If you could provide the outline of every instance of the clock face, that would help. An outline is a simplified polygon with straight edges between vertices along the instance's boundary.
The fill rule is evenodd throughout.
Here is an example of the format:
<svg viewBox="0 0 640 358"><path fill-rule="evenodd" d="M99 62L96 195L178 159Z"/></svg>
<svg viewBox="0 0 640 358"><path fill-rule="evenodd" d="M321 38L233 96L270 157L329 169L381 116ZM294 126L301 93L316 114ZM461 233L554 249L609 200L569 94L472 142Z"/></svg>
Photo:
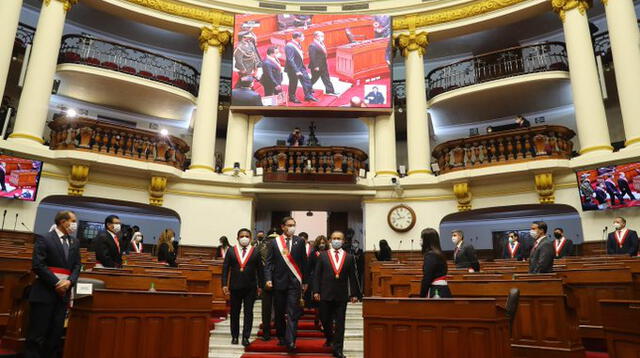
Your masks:
<svg viewBox="0 0 640 358"><path fill-rule="evenodd" d="M405 232L411 230L415 224L416 218L415 213L410 207L402 205L398 205L390 210L388 217L388 223L393 230L400 232Z"/></svg>

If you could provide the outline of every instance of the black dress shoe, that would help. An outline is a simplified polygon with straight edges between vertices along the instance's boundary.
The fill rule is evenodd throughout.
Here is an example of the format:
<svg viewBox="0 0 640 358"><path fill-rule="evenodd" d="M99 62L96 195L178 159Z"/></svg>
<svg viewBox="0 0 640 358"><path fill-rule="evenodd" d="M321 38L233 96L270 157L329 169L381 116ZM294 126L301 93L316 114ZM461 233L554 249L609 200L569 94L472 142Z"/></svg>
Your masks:
<svg viewBox="0 0 640 358"><path fill-rule="evenodd" d="M238 345L239 341L238 338L232 338L231 344L236 345Z"/></svg>
<svg viewBox="0 0 640 358"><path fill-rule="evenodd" d="M296 98L291 98L290 97L289 102L300 104L298 103L302 103Z"/></svg>
<svg viewBox="0 0 640 358"><path fill-rule="evenodd" d="M276 345L281 346L285 346L287 345L284 339L279 338L278 340L278 344Z"/></svg>
<svg viewBox="0 0 640 358"><path fill-rule="evenodd" d="M296 348L296 345L294 344L291 344L287 345L287 351L290 352L295 352Z"/></svg>
<svg viewBox="0 0 640 358"><path fill-rule="evenodd" d="M247 338L243 338L242 340L242 344L245 348L246 347L250 345L249 339Z"/></svg>
<svg viewBox="0 0 640 358"><path fill-rule="evenodd" d="M310 97L305 97L305 101L319 102L319 99L318 99L313 96L308 96Z"/></svg>

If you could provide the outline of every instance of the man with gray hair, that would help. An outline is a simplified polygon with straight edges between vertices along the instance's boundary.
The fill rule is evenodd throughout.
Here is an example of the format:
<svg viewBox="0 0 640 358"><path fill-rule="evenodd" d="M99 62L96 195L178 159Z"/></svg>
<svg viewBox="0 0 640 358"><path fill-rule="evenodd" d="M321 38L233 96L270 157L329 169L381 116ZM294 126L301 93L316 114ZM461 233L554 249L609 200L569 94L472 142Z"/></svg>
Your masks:
<svg viewBox="0 0 640 358"><path fill-rule="evenodd" d="M464 242L464 234L462 230L453 230L451 233L452 237L451 239L455 246L454 251L454 261L457 268L467 268L471 272L476 272L480 270L480 268L477 256L475 249L472 244Z"/></svg>
<svg viewBox="0 0 640 358"><path fill-rule="evenodd" d="M321 31L314 31L314 41L309 45L308 50L310 60L309 67L311 71L311 84L313 85L320 77L325 87L325 94L334 95L336 94L330 78L327 61L327 50L324 41L324 33Z"/></svg>

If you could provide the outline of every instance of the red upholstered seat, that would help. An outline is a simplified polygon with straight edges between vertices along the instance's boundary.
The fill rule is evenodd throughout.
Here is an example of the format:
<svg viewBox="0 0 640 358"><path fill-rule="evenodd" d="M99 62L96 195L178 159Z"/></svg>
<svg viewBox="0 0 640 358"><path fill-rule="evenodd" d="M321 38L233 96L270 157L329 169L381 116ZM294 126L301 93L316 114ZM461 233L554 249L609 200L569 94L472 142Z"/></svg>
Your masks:
<svg viewBox="0 0 640 358"><path fill-rule="evenodd" d="M139 71L138 74L143 77L149 78L153 78L154 76L151 72L143 70L141 71Z"/></svg>
<svg viewBox="0 0 640 358"><path fill-rule="evenodd" d="M184 80L180 79L175 79L171 81L174 85L178 87L183 89L188 90L189 86Z"/></svg>
<svg viewBox="0 0 640 358"><path fill-rule="evenodd" d="M164 75L157 75L155 78L160 81L165 82L171 82L170 78Z"/></svg>
<svg viewBox="0 0 640 358"><path fill-rule="evenodd" d="M81 60L81 56L74 52L68 51L63 53L63 60L66 62L80 62Z"/></svg>
<svg viewBox="0 0 640 358"><path fill-rule="evenodd" d="M88 64L93 65L100 65L101 63L102 62L98 59L93 57L89 57L84 61Z"/></svg>
<svg viewBox="0 0 640 358"><path fill-rule="evenodd" d="M102 63L101 61L101 66L107 68L114 70L116 70L118 69L118 65L116 63L109 61L103 61Z"/></svg>
<svg viewBox="0 0 640 358"><path fill-rule="evenodd" d="M136 74L137 71L133 67L129 66L121 66L120 69L120 71L131 74Z"/></svg>

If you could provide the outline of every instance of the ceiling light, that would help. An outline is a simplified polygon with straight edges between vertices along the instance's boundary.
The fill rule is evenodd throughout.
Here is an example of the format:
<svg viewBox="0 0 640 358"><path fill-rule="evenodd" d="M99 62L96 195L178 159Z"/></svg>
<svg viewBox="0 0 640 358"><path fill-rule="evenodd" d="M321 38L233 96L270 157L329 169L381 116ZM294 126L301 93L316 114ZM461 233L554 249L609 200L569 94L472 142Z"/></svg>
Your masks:
<svg viewBox="0 0 640 358"><path fill-rule="evenodd" d="M168 134L168 130L166 129L161 129L160 134L163 136L167 136Z"/></svg>
<svg viewBox="0 0 640 358"><path fill-rule="evenodd" d="M70 118L74 118L77 117L77 111L75 109L71 108L70 108L66 110L66 116Z"/></svg>

